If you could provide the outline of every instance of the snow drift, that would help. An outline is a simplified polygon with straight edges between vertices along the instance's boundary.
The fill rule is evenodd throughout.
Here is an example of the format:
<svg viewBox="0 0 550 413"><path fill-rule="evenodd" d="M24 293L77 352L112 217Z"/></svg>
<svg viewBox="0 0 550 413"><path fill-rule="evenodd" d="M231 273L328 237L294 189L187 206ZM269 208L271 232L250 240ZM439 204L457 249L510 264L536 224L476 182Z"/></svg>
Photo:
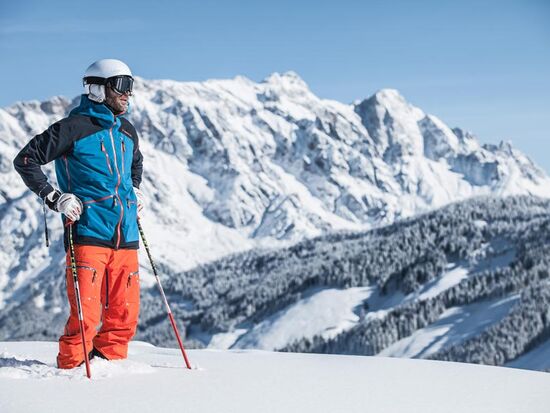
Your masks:
<svg viewBox="0 0 550 413"><path fill-rule="evenodd" d="M457 363L351 356L310 355L252 351L231 351L195 350L188 353L196 369L186 370L178 350L158 348L142 342L131 343L129 359L121 361L92 360L92 380L87 379L82 368L66 371L56 369L53 365L57 349L57 343L39 342L0 343L0 410L8 413L53 411L61 413L74 411L85 412L110 411L135 413L157 411L178 411L208 413L229 412L248 413L267 412L320 412L441 413L497 413L518 412L541 413L548 411L550 375L507 368L477 366Z"/></svg>

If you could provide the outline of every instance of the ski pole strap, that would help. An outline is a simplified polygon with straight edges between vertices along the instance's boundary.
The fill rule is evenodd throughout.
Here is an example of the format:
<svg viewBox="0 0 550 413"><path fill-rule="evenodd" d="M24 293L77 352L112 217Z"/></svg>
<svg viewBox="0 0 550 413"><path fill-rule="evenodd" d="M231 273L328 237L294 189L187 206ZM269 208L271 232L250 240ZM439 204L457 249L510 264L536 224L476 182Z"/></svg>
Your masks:
<svg viewBox="0 0 550 413"><path fill-rule="evenodd" d="M47 224L46 209L46 205L45 198L43 198L43 214L44 220L45 236L46 246L49 247L49 237Z"/></svg>
<svg viewBox="0 0 550 413"><path fill-rule="evenodd" d="M86 368L86 374L88 378L91 378L91 374L89 361L88 350L87 352L86 342L82 304L76 264L75 251L73 239L73 221L69 221L67 225L68 225L69 237L69 251L74 288L78 314L80 332L84 355L84 359Z"/></svg>

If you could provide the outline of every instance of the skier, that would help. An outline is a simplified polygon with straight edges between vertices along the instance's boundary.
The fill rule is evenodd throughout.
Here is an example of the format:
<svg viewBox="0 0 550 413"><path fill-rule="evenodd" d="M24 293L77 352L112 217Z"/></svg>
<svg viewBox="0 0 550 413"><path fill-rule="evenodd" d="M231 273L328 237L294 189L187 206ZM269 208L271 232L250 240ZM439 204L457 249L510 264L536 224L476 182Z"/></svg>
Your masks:
<svg viewBox="0 0 550 413"><path fill-rule="evenodd" d="M84 319L84 334L90 357L97 356L110 360L126 358L129 340L135 335L139 310L139 283L138 260L139 236L136 215L144 208L143 195L139 189L142 173L142 157L135 128L124 116L128 111L133 85L132 73L126 63L113 59L101 59L88 66L83 79L85 93L81 97L80 105L71 111L69 116L53 124L44 132L32 138L14 159L14 166L29 189L36 193L50 209L61 213L65 229L64 240L66 252L68 248L68 225L73 227L76 264ZM63 335L59 338L58 368L69 369L78 366L85 360L79 325L69 252L67 252L66 282L70 313ZM59 191L49 183L40 166L54 161Z"/></svg>

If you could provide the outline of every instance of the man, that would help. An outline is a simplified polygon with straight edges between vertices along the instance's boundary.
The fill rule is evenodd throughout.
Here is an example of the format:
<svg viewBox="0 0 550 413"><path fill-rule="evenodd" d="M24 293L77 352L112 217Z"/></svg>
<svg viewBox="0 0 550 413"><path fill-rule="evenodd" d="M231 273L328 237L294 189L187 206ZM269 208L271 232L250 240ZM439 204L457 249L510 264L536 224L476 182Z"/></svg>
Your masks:
<svg viewBox="0 0 550 413"><path fill-rule="evenodd" d="M69 116L53 124L44 132L34 137L20 152L14 160L14 166L27 186L40 197L50 209L62 213L65 229L65 249L68 249L68 224L73 226L76 264L84 318L84 333L87 346L91 354L111 360L127 357L128 344L136 331L139 309L139 277L137 251L139 247L139 235L137 225L137 213L143 206L143 197L139 189L142 172L142 157L135 128L122 116L128 112L133 85L132 73L126 64L116 59L103 59L94 63L87 69L83 80L85 90L79 106L71 111ZM59 343L58 368L69 369L83 364L84 358L69 253L67 252L66 286L70 307L70 315ZM54 161L59 191L49 183L40 166Z"/></svg>

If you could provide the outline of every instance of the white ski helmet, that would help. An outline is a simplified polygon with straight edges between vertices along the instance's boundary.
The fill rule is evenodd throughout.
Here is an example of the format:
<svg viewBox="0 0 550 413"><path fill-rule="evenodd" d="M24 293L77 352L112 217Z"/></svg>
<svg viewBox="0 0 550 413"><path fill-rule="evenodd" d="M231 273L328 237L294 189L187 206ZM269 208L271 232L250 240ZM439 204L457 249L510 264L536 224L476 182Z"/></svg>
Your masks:
<svg viewBox="0 0 550 413"><path fill-rule="evenodd" d="M101 103L105 100L105 85L108 84L117 92L122 93L131 92L133 85L133 78L130 68L122 61L115 59L100 59L89 66L85 72L83 79L83 83L85 92L91 100Z"/></svg>

